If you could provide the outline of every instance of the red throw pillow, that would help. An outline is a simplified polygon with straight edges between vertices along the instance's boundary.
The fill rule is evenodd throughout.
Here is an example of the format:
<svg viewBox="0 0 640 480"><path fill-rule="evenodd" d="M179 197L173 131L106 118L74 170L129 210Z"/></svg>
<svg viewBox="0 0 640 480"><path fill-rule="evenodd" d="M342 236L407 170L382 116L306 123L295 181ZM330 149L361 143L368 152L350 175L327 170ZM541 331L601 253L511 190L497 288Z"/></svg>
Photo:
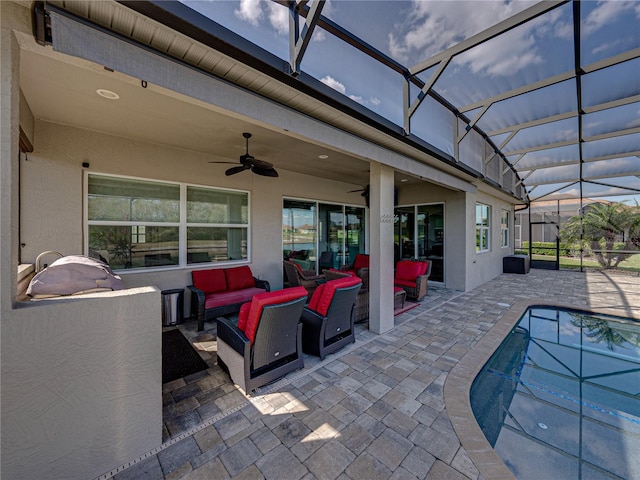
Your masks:
<svg viewBox="0 0 640 480"><path fill-rule="evenodd" d="M207 294L214 293L227 290L227 285L224 270L222 269L210 269L206 270L193 270L192 275L193 285Z"/></svg>
<svg viewBox="0 0 640 480"><path fill-rule="evenodd" d="M253 345L256 334L262 313L263 307L270 305L284 303L307 296L307 290L303 287L299 286L276 291L263 293L254 295L250 304L250 309L246 319L246 323L244 327L244 333ZM239 329L240 327L240 318L239 320Z"/></svg>
<svg viewBox="0 0 640 480"><path fill-rule="evenodd" d="M246 328L247 318L250 310L251 304L251 302L246 302L241 305L238 318L238 323L237 325L240 330L244 332L245 328Z"/></svg>
<svg viewBox="0 0 640 480"><path fill-rule="evenodd" d="M422 265L419 275L424 275L426 274L428 269L429 263L428 261L424 261L419 263L423 264Z"/></svg>
<svg viewBox="0 0 640 480"><path fill-rule="evenodd" d="M396 266L396 271L395 278L400 280L404 280L415 281L417 277L420 273L423 267L422 262L404 261L399 261Z"/></svg>
<svg viewBox="0 0 640 480"><path fill-rule="evenodd" d="M320 297L315 311L322 316L326 316L336 290L340 288L350 287L357 284L361 284L362 280L358 277L347 277L329 281L324 284L324 288Z"/></svg>
<svg viewBox="0 0 640 480"><path fill-rule="evenodd" d="M255 280L249 267L250 266L240 266L242 267L229 268L224 270L225 272L227 287L227 291L231 291L242 290L240 289L255 287Z"/></svg>

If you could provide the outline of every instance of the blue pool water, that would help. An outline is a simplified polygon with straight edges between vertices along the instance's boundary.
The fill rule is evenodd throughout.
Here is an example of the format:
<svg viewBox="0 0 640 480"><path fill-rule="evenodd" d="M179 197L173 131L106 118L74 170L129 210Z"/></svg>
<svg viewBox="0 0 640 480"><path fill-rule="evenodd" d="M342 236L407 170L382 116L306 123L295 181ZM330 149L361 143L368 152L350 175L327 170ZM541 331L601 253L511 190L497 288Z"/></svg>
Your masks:
<svg viewBox="0 0 640 480"><path fill-rule="evenodd" d="M628 319L554 307L530 307L484 367L473 383L470 400L475 417L491 445L518 479L640 479L640 322Z"/></svg>

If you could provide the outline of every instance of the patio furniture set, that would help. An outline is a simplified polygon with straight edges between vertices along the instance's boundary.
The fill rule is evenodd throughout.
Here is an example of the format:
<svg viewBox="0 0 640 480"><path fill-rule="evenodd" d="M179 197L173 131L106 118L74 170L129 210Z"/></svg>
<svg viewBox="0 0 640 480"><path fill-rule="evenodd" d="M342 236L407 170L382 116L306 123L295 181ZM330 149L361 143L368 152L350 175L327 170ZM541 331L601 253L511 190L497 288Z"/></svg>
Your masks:
<svg viewBox="0 0 640 480"><path fill-rule="evenodd" d="M285 270L289 279L289 287L271 292L269 282L255 278L248 266L222 269L194 270L192 274L193 285L188 286L192 293L191 298L192 311L197 317L199 331L204 329L204 321L215 318L217 322L217 347L218 363L247 394L260 387L304 366L303 352L323 358L355 341L354 323L366 320L369 315L369 272L368 255L363 255L354 266L340 270L328 269L321 275L312 275L293 263L285 261ZM400 273L393 282L400 281L407 285L395 286L394 293L397 306L404 303L405 294L413 298L425 294L429 267L421 262L407 262L415 265L402 265L399 261ZM413 283L406 278L415 273L417 277ZM237 323L228 316L234 313L238 314Z"/></svg>

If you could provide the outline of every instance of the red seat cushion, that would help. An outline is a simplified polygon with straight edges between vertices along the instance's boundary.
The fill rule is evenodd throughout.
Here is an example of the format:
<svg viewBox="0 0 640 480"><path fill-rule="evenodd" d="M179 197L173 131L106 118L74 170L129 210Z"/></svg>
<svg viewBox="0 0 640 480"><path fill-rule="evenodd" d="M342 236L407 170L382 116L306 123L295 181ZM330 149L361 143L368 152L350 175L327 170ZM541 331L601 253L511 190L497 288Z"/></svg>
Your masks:
<svg viewBox="0 0 640 480"><path fill-rule="evenodd" d="M263 309L265 306L289 302L303 297L306 298L308 293L304 287L299 286L271 292L254 295L250 303L244 304L241 309L238 321L238 328L243 325L245 334L252 344L254 343L257 330L262 314ZM250 306L245 308L245 305Z"/></svg>
<svg viewBox="0 0 640 480"><path fill-rule="evenodd" d="M407 280L397 279L397 277L394 281L394 285L398 286L403 286L413 288L417 288L417 282L414 280Z"/></svg>
<svg viewBox="0 0 640 480"><path fill-rule="evenodd" d="M336 290L340 288L344 288L363 283L361 279L357 277L346 277L344 278L332 280L320 285L315 291L311 301L309 303L309 308L321 315L326 316ZM319 294L318 292L318 288L323 287Z"/></svg>
<svg viewBox="0 0 640 480"><path fill-rule="evenodd" d="M205 297L205 309L208 309L235 304L240 304L251 301L251 300L254 295L267 292L266 290L260 288L255 287L233 291L218 292L213 294L207 294Z"/></svg>
<svg viewBox="0 0 640 480"><path fill-rule="evenodd" d="M192 271L192 280L195 287L201 290L206 294L224 291L227 289L227 285L224 270L222 269L210 269L206 270L196 270Z"/></svg>
<svg viewBox="0 0 640 480"><path fill-rule="evenodd" d="M421 262L407 261L403 260L398 262L396 266L395 280L413 281L414 283L423 270L424 265L422 264L425 262ZM424 271L426 272L426 267Z"/></svg>
<svg viewBox="0 0 640 480"><path fill-rule="evenodd" d="M368 254L357 254L354 261L354 269L356 272L360 269L363 268L367 268L370 266L369 263L369 258L370 258Z"/></svg>
<svg viewBox="0 0 640 480"><path fill-rule="evenodd" d="M249 266L240 266L242 267L229 268L224 270L226 278L227 288L230 291L240 290L241 289L255 287L255 280Z"/></svg>

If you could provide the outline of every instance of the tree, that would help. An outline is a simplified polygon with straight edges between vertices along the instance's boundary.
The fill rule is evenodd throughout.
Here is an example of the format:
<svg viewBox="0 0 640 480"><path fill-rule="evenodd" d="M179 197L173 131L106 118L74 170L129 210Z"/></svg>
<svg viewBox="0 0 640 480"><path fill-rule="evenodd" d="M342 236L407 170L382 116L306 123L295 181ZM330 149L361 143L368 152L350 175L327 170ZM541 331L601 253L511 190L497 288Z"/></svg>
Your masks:
<svg viewBox="0 0 640 480"><path fill-rule="evenodd" d="M580 244L580 233L582 227L582 236L583 242L582 248L589 247L600 265L604 268L616 267L623 261L630 257L634 253L621 253L620 251L640 250L640 207L636 201L636 206L629 206L622 202L614 202L610 203L595 203L588 205L583 208L582 222L580 214L573 217L564 225L560 235L563 242L568 243Z"/></svg>

